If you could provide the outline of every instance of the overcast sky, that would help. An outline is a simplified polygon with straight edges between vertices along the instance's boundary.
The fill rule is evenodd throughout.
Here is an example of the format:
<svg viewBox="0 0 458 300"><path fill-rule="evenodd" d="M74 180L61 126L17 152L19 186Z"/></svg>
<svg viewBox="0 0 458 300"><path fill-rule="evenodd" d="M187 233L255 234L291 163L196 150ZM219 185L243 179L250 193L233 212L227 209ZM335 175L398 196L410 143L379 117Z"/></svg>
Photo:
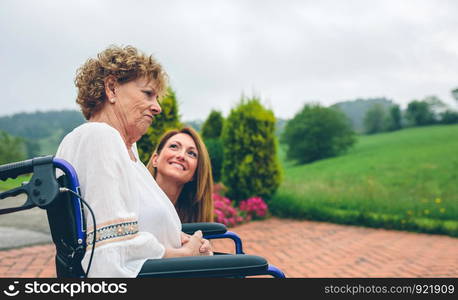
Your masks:
<svg viewBox="0 0 458 300"><path fill-rule="evenodd" d="M182 1L122 1L106 0L70 1L0 0L0 116L25 111L64 109L78 109L75 103L76 90L73 82L76 69L87 60L111 44L135 46L147 54L153 54L166 69L178 98L182 120L206 119L211 109L221 110L225 116L243 95L260 97L265 106L273 110L277 117L290 118L307 102L319 102L326 106L337 102L359 98L386 97L403 106L413 100L435 95L451 106L458 107L449 92L458 86L458 0L410 0L312 1L300 0Z"/></svg>

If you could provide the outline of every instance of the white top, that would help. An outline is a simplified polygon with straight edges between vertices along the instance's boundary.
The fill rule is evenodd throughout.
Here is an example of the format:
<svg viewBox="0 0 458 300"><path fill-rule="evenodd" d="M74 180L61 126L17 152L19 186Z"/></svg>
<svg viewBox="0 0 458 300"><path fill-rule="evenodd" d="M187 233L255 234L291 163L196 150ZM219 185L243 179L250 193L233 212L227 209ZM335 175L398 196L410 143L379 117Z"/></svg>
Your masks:
<svg viewBox="0 0 458 300"><path fill-rule="evenodd" d="M97 240L89 276L94 277L136 277L146 259L162 258L165 252L165 248L179 248L181 244L181 222L173 205L166 195L159 187L149 171L139 159L135 143L132 149L137 159L137 163L131 160L124 142L120 134L117 130L105 123L88 122L76 128L65 137L57 150L56 157L66 160L75 168L79 179L82 198L88 202L95 214L97 228L96 235ZM93 231L92 217L86 208L85 213L87 224L87 250L82 262L83 267L86 271L92 247Z"/></svg>

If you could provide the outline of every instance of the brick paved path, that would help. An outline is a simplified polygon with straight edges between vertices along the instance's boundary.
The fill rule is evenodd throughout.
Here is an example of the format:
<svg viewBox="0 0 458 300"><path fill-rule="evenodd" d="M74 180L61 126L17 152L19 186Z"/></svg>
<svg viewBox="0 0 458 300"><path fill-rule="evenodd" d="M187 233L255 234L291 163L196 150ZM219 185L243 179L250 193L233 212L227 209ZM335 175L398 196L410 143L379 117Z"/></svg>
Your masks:
<svg viewBox="0 0 458 300"><path fill-rule="evenodd" d="M264 221L257 221L232 228L243 240L245 253L263 256L272 264L283 270L288 277L458 277L458 239L445 236L421 234L332 224L326 223L272 218ZM11 250L0 251L0 277L54 277L54 248L50 245L43 245ZM213 242L217 251L233 251L233 244L227 240L218 240Z"/></svg>

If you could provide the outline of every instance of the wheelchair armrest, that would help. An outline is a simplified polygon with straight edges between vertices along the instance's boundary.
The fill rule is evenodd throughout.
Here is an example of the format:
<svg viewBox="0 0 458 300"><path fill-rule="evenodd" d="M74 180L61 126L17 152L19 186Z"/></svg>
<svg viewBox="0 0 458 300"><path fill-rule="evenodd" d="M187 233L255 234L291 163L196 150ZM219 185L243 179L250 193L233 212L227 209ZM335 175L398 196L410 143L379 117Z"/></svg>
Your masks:
<svg viewBox="0 0 458 300"><path fill-rule="evenodd" d="M251 255L216 255L214 256L198 256L174 258L152 259L146 261L138 275L139 278L150 277L222 277L245 276L269 274L268 265L267 261L262 257Z"/></svg>
<svg viewBox="0 0 458 300"><path fill-rule="evenodd" d="M192 235L195 231L200 230L201 230L204 236L206 235L210 235L221 234L226 233L227 229L225 225L220 223L201 222L199 223L186 223L182 224L182 231L185 233Z"/></svg>

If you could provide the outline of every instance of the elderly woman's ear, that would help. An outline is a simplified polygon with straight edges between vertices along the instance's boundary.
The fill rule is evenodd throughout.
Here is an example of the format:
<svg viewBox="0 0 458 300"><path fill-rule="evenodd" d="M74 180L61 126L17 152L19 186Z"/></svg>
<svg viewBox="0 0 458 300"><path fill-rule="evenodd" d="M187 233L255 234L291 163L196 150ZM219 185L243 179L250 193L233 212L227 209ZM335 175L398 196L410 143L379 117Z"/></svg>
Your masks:
<svg viewBox="0 0 458 300"><path fill-rule="evenodd" d="M116 91L117 82L116 78L114 76L110 75L111 76L108 76L104 79L105 93L107 97L108 100L112 103L114 103L116 100L116 94L115 89Z"/></svg>

